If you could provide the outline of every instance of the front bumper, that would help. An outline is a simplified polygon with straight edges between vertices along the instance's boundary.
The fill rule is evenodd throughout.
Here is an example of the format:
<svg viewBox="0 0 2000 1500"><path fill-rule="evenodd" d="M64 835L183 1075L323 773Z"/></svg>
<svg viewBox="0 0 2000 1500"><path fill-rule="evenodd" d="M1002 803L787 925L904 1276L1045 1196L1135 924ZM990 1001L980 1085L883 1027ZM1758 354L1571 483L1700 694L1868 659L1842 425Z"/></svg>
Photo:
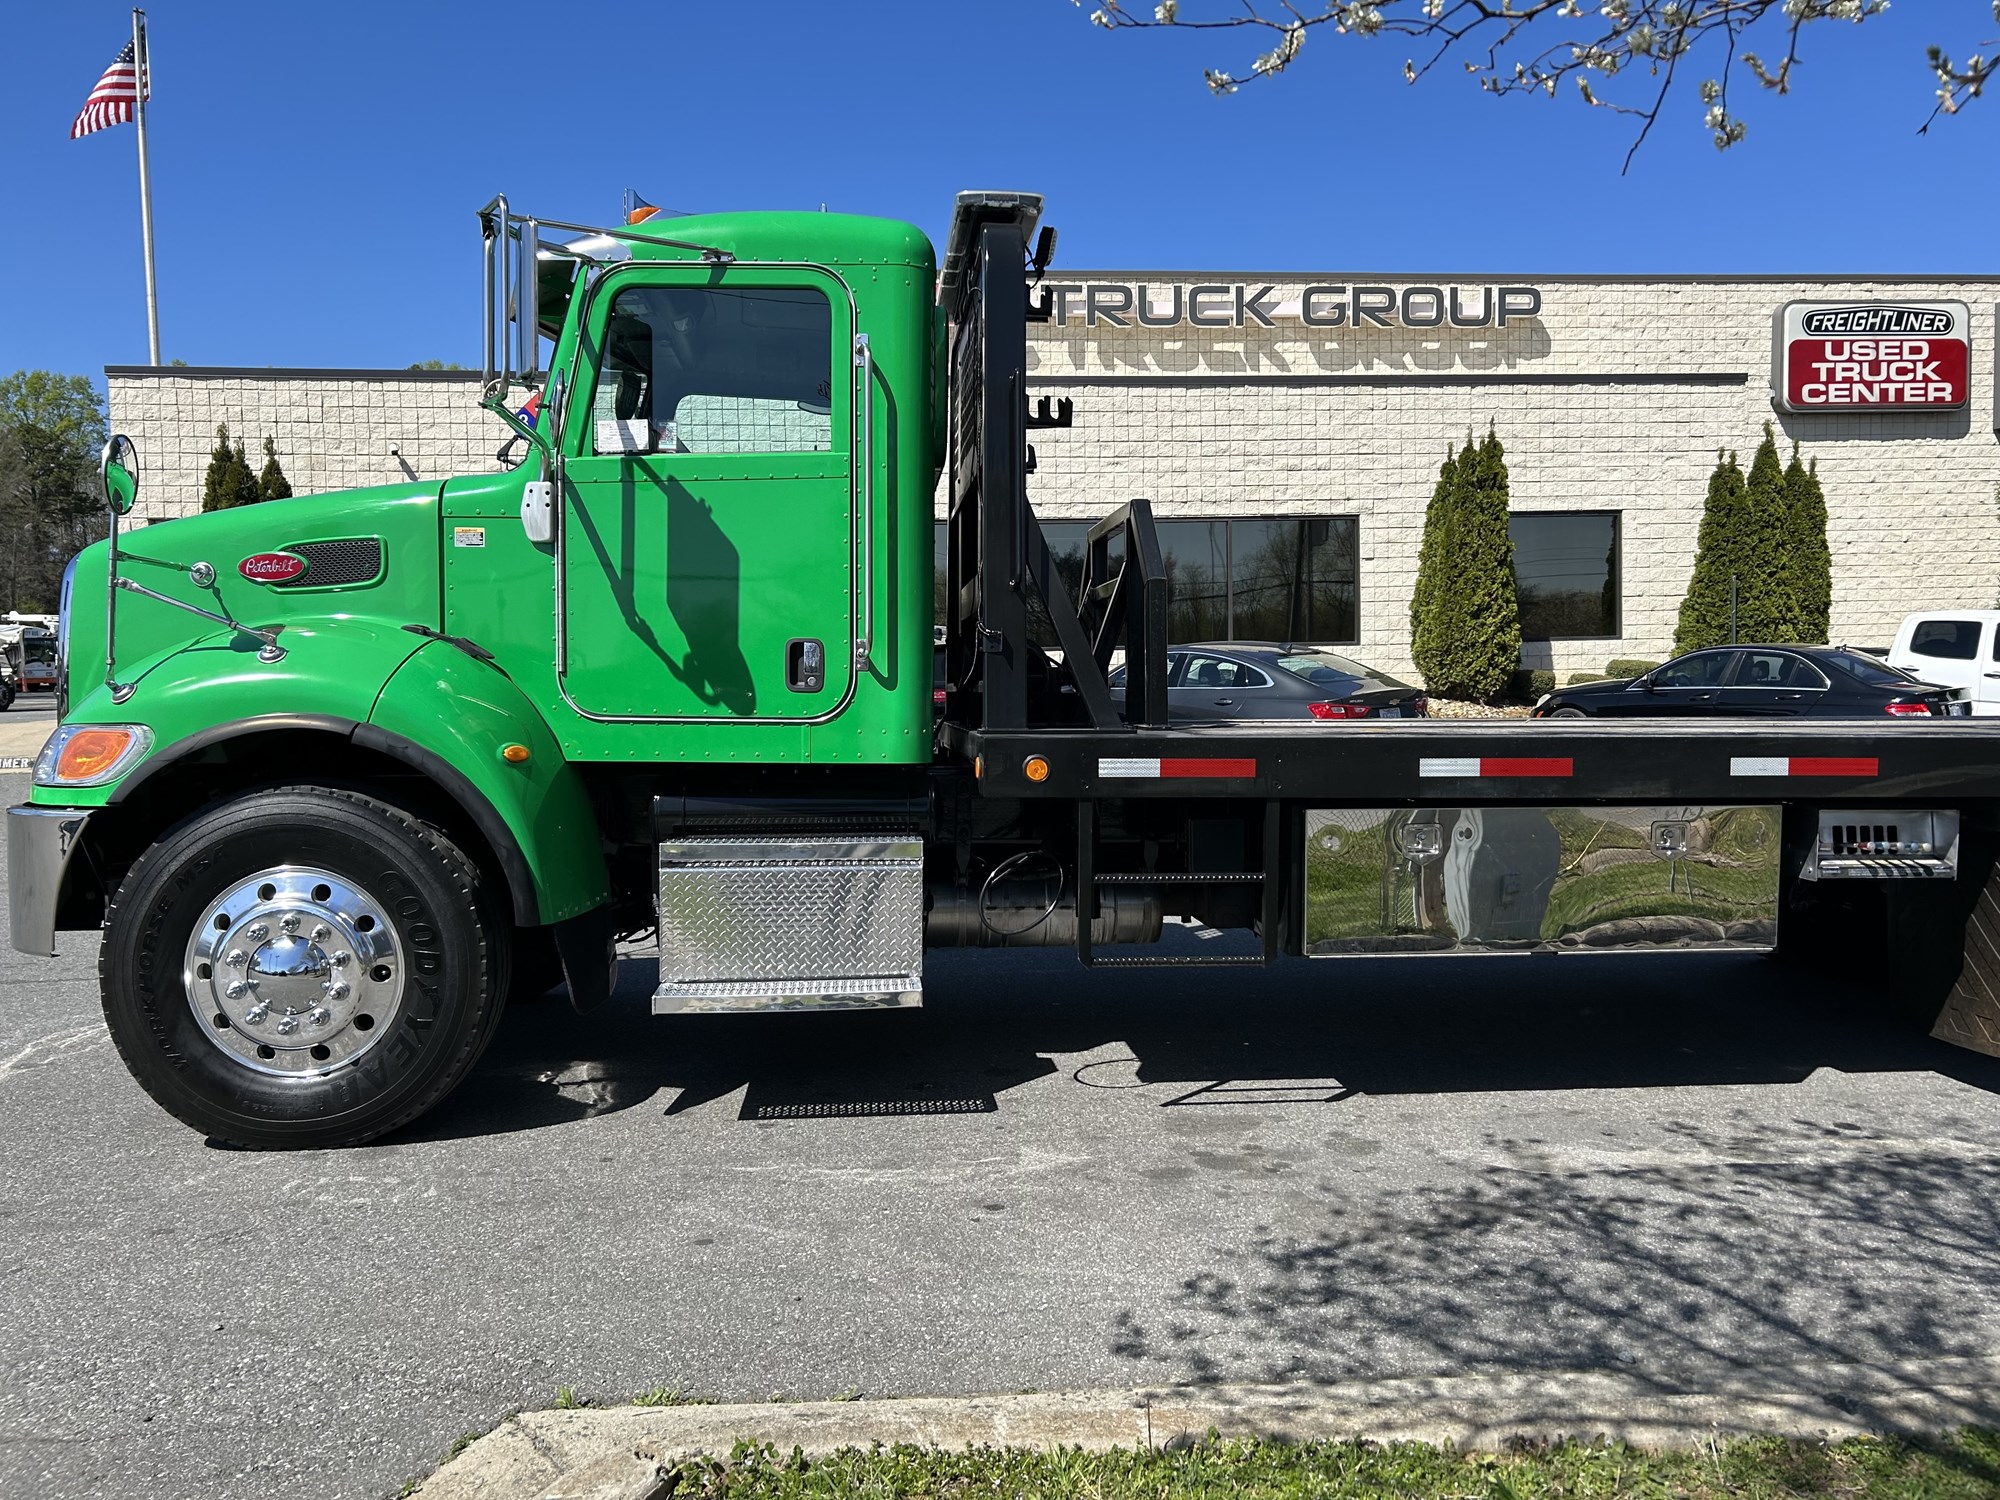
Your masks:
<svg viewBox="0 0 2000 1500"><path fill-rule="evenodd" d="M38 956L54 956L56 913L65 873L92 811L21 804L7 809L8 897L11 945L18 951Z"/></svg>

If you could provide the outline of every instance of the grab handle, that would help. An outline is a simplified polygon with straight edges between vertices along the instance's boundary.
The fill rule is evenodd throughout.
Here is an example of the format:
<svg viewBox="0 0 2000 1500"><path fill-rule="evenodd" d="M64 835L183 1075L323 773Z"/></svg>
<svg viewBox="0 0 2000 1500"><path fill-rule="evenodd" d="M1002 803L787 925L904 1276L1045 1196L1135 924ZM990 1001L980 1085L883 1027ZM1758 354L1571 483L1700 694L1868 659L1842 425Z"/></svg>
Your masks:
<svg viewBox="0 0 2000 1500"><path fill-rule="evenodd" d="M873 498L875 459L873 435L873 367L868 334L856 333L853 340L854 365L860 372L861 444L859 498L862 515L860 598L860 615L854 647L854 661L857 668L866 668L871 655L874 614L874 510Z"/></svg>

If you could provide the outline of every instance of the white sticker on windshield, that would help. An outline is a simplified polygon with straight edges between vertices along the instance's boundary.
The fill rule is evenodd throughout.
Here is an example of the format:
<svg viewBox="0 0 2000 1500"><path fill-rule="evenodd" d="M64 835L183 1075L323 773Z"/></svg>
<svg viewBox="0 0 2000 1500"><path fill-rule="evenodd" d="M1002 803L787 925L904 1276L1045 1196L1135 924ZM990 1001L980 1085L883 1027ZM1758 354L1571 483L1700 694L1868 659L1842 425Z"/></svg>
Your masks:
<svg viewBox="0 0 2000 1500"><path fill-rule="evenodd" d="M646 451L649 439L648 425L644 420L598 419L596 426L596 452L601 453L629 453Z"/></svg>

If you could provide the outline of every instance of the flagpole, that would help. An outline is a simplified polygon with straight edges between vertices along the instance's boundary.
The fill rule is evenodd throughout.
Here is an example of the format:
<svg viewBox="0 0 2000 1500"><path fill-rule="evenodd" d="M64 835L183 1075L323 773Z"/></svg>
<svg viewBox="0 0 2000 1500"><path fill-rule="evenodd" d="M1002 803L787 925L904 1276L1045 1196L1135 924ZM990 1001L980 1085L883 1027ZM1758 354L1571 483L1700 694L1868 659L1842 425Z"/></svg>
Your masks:
<svg viewBox="0 0 2000 1500"><path fill-rule="evenodd" d="M150 74L144 10L134 8L133 12L135 117L137 127L138 153L150 361L156 368L161 362L155 272L146 118L146 97L149 90Z"/></svg>

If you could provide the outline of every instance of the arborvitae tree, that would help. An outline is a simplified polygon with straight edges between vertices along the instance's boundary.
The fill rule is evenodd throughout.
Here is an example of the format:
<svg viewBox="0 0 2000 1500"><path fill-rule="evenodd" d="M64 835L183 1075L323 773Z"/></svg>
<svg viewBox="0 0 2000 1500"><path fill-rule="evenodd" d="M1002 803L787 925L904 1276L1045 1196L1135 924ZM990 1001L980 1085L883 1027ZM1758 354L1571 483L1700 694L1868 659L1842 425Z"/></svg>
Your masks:
<svg viewBox="0 0 2000 1500"><path fill-rule="evenodd" d="M1824 496L1816 472L1816 459L1810 467L1802 463L1797 443L1785 474L1788 532L1786 551L1793 633L1787 638L1799 643L1813 644L1829 642L1832 587L1830 551L1827 538L1827 514Z"/></svg>
<svg viewBox="0 0 2000 1500"><path fill-rule="evenodd" d="M1436 598L1450 584L1445 575L1451 550L1449 534L1454 516L1461 459L1448 447L1427 511L1420 549L1419 568L1410 610L1412 659L1427 681L1443 669L1442 659L1437 655L1438 634L1433 614ZM1469 462L1473 453L1468 440L1464 458Z"/></svg>
<svg viewBox="0 0 2000 1500"><path fill-rule="evenodd" d="M212 452L204 477L201 508L205 512L229 508L236 503L233 470L234 455L227 426L218 425L216 445Z"/></svg>
<svg viewBox="0 0 2000 1500"><path fill-rule="evenodd" d="M1744 540L1739 566L1738 640L1745 642L1776 643L1794 641L1793 574L1790 557L1789 496L1772 426L1768 422L1747 477Z"/></svg>
<svg viewBox="0 0 2000 1500"><path fill-rule="evenodd" d="M1519 663L1520 630L1508 520L1508 475L1498 434L1489 428L1488 437L1475 447L1470 440L1451 466L1450 483L1440 479L1441 521L1436 536L1425 539L1433 576L1422 603L1426 624L1420 633L1425 654L1417 660L1429 690L1441 696L1488 702L1502 695Z"/></svg>
<svg viewBox="0 0 2000 1500"><path fill-rule="evenodd" d="M259 498L265 500L289 498L295 493L283 472L276 454L274 440L267 436L264 441L266 460L258 480Z"/></svg>
<svg viewBox="0 0 2000 1500"><path fill-rule="evenodd" d="M1718 463L1711 476L1699 532L1698 548L1691 580L1680 610L1673 647L1676 654L1728 642L1730 638L1730 590L1732 573L1742 580L1744 542L1747 528L1745 480L1734 453L1718 453Z"/></svg>
<svg viewBox="0 0 2000 1500"><path fill-rule="evenodd" d="M243 442L239 440L234 447L230 464L230 482L234 498L229 503L234 506L256 503L261 497L256 471L251 468Z"/></svg>

